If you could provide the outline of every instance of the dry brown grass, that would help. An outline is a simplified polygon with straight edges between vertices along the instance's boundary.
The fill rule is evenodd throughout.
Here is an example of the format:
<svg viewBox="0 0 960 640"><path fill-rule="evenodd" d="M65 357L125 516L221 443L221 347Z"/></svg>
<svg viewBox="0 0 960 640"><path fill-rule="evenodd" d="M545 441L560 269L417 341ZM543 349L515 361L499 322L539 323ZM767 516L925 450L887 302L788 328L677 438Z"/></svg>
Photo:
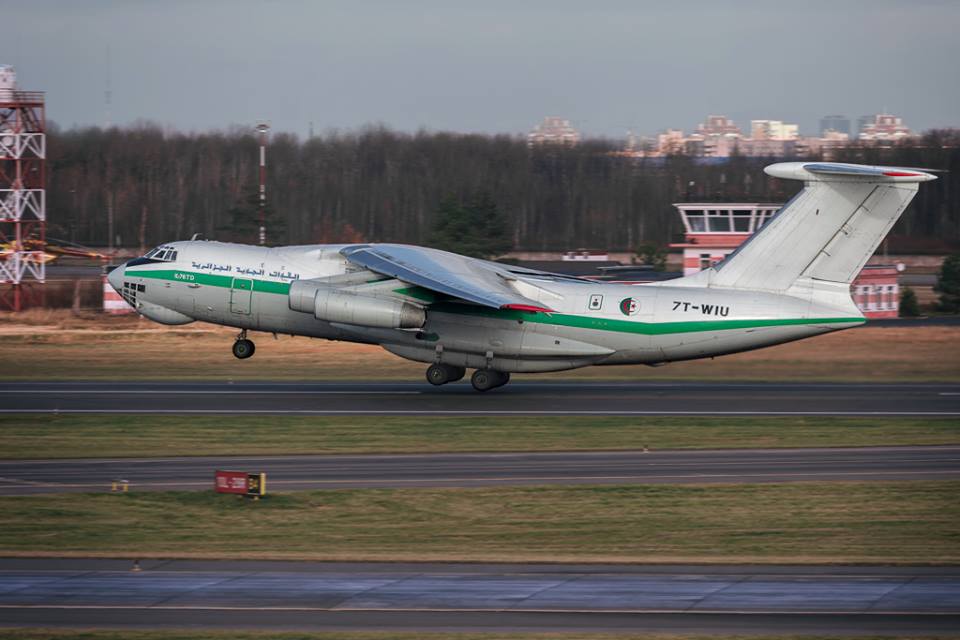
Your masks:
<svg viewBox="0 0 960 640"><path fill-rule="evenodd" d="M422 379L423 365L392 356L378 347L283 336L275 340L268 334L252 334L258 345L257 354L248 361L237 361L229 352L235 330L201 323L171 328L133 317L72 316L67 312L36 311L16 316L0 315L0 348L9 366L0 375L3 379L136 378L159 379ZM675 363L654 370L645 366L595 367L548 376L552 378L658 380L706 379L749 380L960 381L960 327L927 326L923 327L865 327L751 352L702 361Z"/></svg>

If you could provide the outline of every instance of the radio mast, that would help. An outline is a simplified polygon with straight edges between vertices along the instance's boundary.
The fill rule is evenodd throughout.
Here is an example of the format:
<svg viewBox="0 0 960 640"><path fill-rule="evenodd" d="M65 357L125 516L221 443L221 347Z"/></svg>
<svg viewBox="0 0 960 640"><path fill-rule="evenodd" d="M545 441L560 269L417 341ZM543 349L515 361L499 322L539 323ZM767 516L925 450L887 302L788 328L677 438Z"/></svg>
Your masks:
<svg viewBox="0 0 960 640"><path fill-rule="evenodd" d="M45 283L45 224L46 220L45 199L45 98L42 92L19 91L16 87L16 75L12 66L0 65L0 286L0 307L16 311L38 303L42 297L42 288L31 286Z"/></svg>

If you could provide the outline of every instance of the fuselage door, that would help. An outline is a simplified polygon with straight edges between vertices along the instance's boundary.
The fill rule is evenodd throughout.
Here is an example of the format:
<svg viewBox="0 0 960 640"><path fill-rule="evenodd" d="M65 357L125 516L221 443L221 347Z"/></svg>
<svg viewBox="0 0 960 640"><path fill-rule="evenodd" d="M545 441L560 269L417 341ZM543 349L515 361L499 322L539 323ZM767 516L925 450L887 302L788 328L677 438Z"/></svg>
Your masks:
<svg viewBox="0 0 960 640"><path fill-rule="evenodd" d="M230 293L230 309L232 313L243 314L249 315L251 312L251 303L253 284L252 279L233 278Z"/></svg>

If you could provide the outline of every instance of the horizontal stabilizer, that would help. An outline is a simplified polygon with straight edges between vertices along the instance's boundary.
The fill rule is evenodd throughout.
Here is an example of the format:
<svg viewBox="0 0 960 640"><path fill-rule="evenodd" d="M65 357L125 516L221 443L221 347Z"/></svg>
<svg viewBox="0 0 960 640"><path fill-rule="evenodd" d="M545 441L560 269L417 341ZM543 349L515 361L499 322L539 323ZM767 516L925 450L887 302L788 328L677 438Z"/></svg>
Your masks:
<svg viewBox="0 0 960 640"><path fill-rule="evenodd" d="M840 163L821 162L815 163L790 162L771 165L765 168L765 173L774 177L812 181L827 181L833 179L858 179L871 182L923 182L936 179L936 176L932 175L925 170L921 170L910 168L875 166Z"/></svg>

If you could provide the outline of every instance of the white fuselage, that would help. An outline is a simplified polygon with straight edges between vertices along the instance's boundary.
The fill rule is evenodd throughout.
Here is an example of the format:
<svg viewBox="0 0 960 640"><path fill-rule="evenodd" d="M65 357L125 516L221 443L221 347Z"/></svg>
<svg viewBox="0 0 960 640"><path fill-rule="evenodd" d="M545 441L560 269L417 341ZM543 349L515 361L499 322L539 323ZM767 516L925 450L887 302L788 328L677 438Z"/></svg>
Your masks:
<svg viewBox="0 0 960 640"><path fill-rule="evenodd" d="M810 289L780 293L691 286L688 279L639 285L627 285L523 275L511 284L519 293L553 310L549 313L490 308L449 299L425 289L381 276L352 287L359 294L407 301L425 308L425 322L416 330L379 328L326 321L290 307L289 294L291 282L339 276L358 270L339 253L344 245L321 245L268 248L206 241L185 241L166 244L165 259L136 259L110 273L110 281L144 316L165 324L179 324L199 320L242 329L377 344L404 358L424 362L442 362L459 367L515 372L554 371L601 364L653 364L721 355L782 343L858 325L865 321L845 292L825 296Z"/></svg>

